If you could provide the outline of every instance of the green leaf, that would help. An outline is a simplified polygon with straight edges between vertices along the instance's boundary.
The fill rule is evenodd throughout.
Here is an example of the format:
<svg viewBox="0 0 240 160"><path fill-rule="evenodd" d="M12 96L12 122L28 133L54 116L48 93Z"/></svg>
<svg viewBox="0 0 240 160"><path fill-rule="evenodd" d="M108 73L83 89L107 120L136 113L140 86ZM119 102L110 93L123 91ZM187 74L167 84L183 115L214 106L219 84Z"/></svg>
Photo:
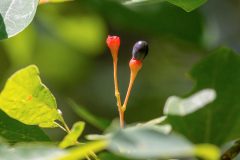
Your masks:
<svg viewBox="0 0 240 160"><path fill-rule="evenodd" d="M54 97L47 87L41 82L38 69L35 65L31 65L18 71L10 77L7 81L3 90L0 95L0 109L7 113L11 117L23 123L30 125L38 125L41 127L51 128L52 127L57 127L56 120L63 122L61 115L57 109L57 105Z"/></svg>
<svg viewBox="0 0 240 160"><path fill-rule="evenodd" d="M114 153L131 159L149 159L162 158L166 159L171 158L191 157L198 156L198 157L210 160L215 160L219 159L220 154L220 150L216 146L208 144L204 144L194 145L180 135L172 133L173 134L165 134L158 126L154 126L142 127L136 126L134 127L130 127L123 130L120 130L112 135L110 139L110 143L108 149Z"/></svg>
<svg viewBox="0 0 240 160"><path fill-rule="evenodd" d="M133 127L118 131L112 137L108 148L113 152L119 155L130 158L139 158L143 159L154 158L167 158L192 156L194 152L193 145L184 138L180 136L175 134L167 135L163 133L156 127Z"/></svg>
<svg viewBox="0 0 240 160"><path fill-rule="evenodd" d="M1 0L0 7L0 40L3 39L11 37L15 35L20 32L28 26L32 20L36 12L37 7L38 3L39 0L27 0L29 1L23 0Z"/></svg>
<svg viewBox="0 0 240 160"><path fill-rule="evenodd" d="M180 7L186 11L189 12L199 7L208 1L206 0L167 0L168 2L173 4L179 7Z"/></svg>
<svg viewBox="0 0 240 160"><path fill-rule="evenodd" d="M2 137L10 143L22 142L33 141L49 141L49 139L43 131L37 126L31 126L23 124L18 121L11 118L4 113L5 112L0 111L0 136Z"/></svg>
<svg viewBox="0 0 240 160"><path fill-rule="evenodd" d="M92 125L96 127L101 130L102 130L106 129L109 125L111 123L106 120L101 118L99 118L95 116L84 108L85 107L76 104L73 100L69 99L69 103L70 107L74 110L77 115Z"/></svg>
<svg viewBox="0 0 240 160"><path fill-rule="evenodd" d="M85 125L85 123L83 122L76 122L73 126L70 132L71 133L69 133L65 136L63 140L59 145L60 148L64 148L74 145L78 143L77 141L78 139L81 135L84 129Z"/></svg>
<svg viewBox="0 0 240 160"><path fill-rule="evenodd" d="M218 160L220 155L220 151L219 148L216 147L216 146L208 144L199 144L201 145L196 145L195 148L195 155L204 159L209 160Z"/></svg>
<svg viewBox="0 0 240 160"><path fill-rule="evenodd" d="M164 114L184 116L191 113L196 111L202 108L207 105L207 104L212 102L216 98L216 94L214 90L210 89L204 89L194 94L189 97L185 98L181 98L174 96L172 96L168 98L164 107Z"/></svg>
<svg viewBox="0 0 240 160"><path fill-rule="evenodd" d="M107 142L105 141L96 141L94 142L88 143L84 145L76 147L72 149L66 150L59 149L52 145L47 143L37 144L39 143L33 143L35 144L29 143L27 144L23 143L12 146L11 147L3 143L0 143L0 154L1 160L79 160L85 158L86 158L86 156L90 155L96 158L97 157L94 152L96 152L102 150L106 148Z"/></svg>
<svg viewBox="0 0 240 160"><path fill-rule="evenodd" d="M48 144L24 144L12 146L11 147L4 144L1 144L0 147L0 155L1 159L6 160L52 160L65 154L65 151L59 149L55 147Z"/></svg>
<svg viewBox="0 0 240 160"><path fill-rule="evenodd" d="M107 147L108 143L107 141L103 140L99 141L96 141L88 143L84 145L82 145L78 147L76 147L67 151L69 152L65 155L64 155L57 160L72 160L81 159L86 157L86 155L88 155L94 152L94 153L105 149Z"/></svg>
<svg viewBox="0 0 240 160"><path fill-rule="evenodd" d="M196 143L210 143L218 145L221 145L230 140L235 140L233 139L239 138L240 132L240 115L239 117L240 109L240 100L238 97L240 94L240 56L233 51L227 48L221 48L214 51L213 53L192 68L191 75L196 81L196 85L194 88L192 94L205 88L211 88L216 91L217 97L215 101L209 104L205 107L195 112L184 117L177 116L173 116L169 115L168 120L171 124L174 130L184 135L192 141Z"/></svg>
<svg viewBox="0 0 240 160"><path fill-rule="evenodd" d="M124 3L127 5L130 5L138 3L138 4L141 3L155 3L162 2L166 1L183 9L188 12L192 11L199 7L208 1L206 0L130 0Z"/></svg>

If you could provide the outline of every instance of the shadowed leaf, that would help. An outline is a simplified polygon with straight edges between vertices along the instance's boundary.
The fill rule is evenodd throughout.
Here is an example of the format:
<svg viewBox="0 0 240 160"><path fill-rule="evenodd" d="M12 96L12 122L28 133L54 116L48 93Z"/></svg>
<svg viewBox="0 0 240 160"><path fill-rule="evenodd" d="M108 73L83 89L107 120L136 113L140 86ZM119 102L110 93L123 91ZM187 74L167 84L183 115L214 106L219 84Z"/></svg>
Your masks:
<svg viewBox="0 0 240 160"><path fill-rule="evenodd" d="M33 141L49 141L49 139L45 133L37 126L32 126L26 125L16 120L12 119L5 114L4 112L0 111L0 136L2 137L10 143L22 142Z"/></svg>
<svg viewBox="0 0 240 160"><path fill-rule="evenodd" d="M238 96L240 93L240 56L231 50L227 48L221 48L216 50L209 56L193 67L191 72L191 76L196 80L196 85L193 90L193 94L194 93L201 90L205 88L211 88L215 90L217 95L216 99L205 107L193 113L183 117L168 115L168 121L173 125L173 129L183 134L192 141L196 143L210 143L218 145L221 145L230 140L235 140L233 139L239 138L240 132L240 115L239 117L240 109L240 100Z"/></svg>

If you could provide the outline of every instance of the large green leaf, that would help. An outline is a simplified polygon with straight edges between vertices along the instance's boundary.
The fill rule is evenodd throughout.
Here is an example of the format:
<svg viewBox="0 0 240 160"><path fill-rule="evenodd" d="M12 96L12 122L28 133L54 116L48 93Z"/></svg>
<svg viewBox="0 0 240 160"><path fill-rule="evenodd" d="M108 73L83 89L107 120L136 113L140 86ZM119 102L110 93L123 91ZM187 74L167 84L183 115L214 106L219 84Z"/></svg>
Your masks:
<svg viewBox="0 0 240 160"><path fill-rule="evenodd" d="M145 127L141 127L137 126L138 127L132 127L121 130L115 133L111 136L110 143L108 148L113 152L119 155L133 159L146 159L165 158L163 159L169 158L192 157L196 155L202 157L206 157L210 160L211 159L216 160L219 156L219 150L215 146L209 145L203 145L195 146L186 139L179 135L175 134L165 134L160 130L159 130L158 126Z"/></svg>
<svg viewBox="0 0 240 160"><path fill-rule="evenodd" d="M162 2L166 1L183 9L188 12L189 12L199 7L206 2L208 1L206 0L130 0L126 2L125 3L125 4L130 5L130 4L143 3L155 3Z"/></svg>
<svg viewBox="0 0 240 160"><path fill-rule="evenodd" d="M15 35L20 32L29 25L33 18L36 12L37 7L38 3L39 0L27 0L29 1L23 0L1 0L0 3L0 40L2 39L11 37Z"/></svg>
<svg viewBox="0 0 240 160"><path fill-rule="evenodd" d="M5 112L0 111L0 136L4 138L6 140L11 143L21 142L32 141L49 141L49 139L41 129L37 126L32 126L26 125L16 120L12 119L4 113Z"/></svg>
<svg viewBox="0 0 240 160"><path fill-rule="evenodd" d="M0 154L1 160L80 160L85 158L89 155L93 155L96 159L96 155L93 153L106 148L107 142L105 141L94 141L96 142L91 142L84 145L79 146L72 149L67 150L63 150L58 148L57 147L47 143L38 144L38 143L33 144L31 143L25 144L25 143L12 146L9 146L3 143L0 144Z"/></svg>
<svg viewBox="0 0 240 160"><path fill-rule="evenodd" d="M57 108L57 105L54 97L47 87L42 83L39 76L39 72L37 66L31 65L27 67L18 71L10 77L6 83L4 88L0 95L0 109L7 113L11 117L20 121L23 123L30 125L38 125L41 127L57 127L56 120L63 121L62 117Z"/></svg>
<svg viewBox="0 0 240 160"><path fill-rule="evenodd" d="M240 93L240 57L235 53L231 50L226 48L220 48L215 51L209 56L203 60L194 67L191 72L191 76L196 80L196 85L192 91L195 92L201 90L205 88L212 88L216 91L217 97L215 101L209 104L205 107L195 112L184 117L178 116L173 116L169 115L168 120L172 125L174 130L179 132L183 134L192 141L196 143L212 143L217 145L221 145L227 141L235 139L240 137L240 115L239 117L240 109L240 101L239 97Z"/></svg>
<svg viewBox="0 0 240 160"><path fill-rule="evenodd" d="M85 125L85 123L83 122L76 122L73 126L71 130L64 138L59 145L60 148L65 148L73 145L78 144L78 140L77 142L78 139L81 135L84 129Z"/></svg>
<svg viewBox="0 0 240 160"><path fill-rule="evenodd" d="M188 156L192 155L194 151L193 149L193 145L185 139L176 135L166 135L156 129L148 127L132 127L134 128L129 128L118 132L114 134L111 140L109 147L109 149L115 153L131 158L142 158L146 159L151 158L163 158L167 157L168 158L175 157Z"/></svg>
<svg viewBox="0 0 240 160"><path fill-rule="evenodd" d="M24 144L12 146L11 147L4 144L1 144L0 147L0 154L1 160L52 160L65 154L65 151L59 149L55 147L48 144Z"/></svg>

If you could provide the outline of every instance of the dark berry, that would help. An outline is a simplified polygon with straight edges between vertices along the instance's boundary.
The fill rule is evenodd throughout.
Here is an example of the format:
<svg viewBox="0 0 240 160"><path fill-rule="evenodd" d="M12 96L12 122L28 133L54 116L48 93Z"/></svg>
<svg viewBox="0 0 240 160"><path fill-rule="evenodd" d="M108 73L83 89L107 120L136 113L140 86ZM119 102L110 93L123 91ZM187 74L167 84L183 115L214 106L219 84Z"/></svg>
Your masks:
<svg viewBox="0 0 240 160"><path fill-rule="evenodd" d="M135 43L133 49L132 54L132 58L138 60L142 61L147 55L148 53L148 43L145 41L139 41Z"/></svg>

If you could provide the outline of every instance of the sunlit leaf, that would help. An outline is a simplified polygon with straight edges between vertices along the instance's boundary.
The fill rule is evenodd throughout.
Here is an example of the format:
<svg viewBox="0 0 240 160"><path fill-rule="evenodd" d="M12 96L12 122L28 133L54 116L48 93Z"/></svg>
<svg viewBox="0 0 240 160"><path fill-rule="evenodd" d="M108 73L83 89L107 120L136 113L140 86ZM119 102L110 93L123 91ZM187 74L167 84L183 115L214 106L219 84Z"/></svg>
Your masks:
<svg viewBox="0 0 240 160"><path fill-rule="evenodd" d="M103 141L99 141L91 142L81 146L73 148L73 149L68 150L68 153L67 154L62 156L63 157L58 158L58 160L72 160L81 159L86 157L86 155L90 155L88 154L93 152L95 153L99 151L103 150L107 147L108 143L106 140L101 140Z"/></svg>
<svg viewBox="0 0 240 160"><path fill-rule="evenodd" d="M195 155L204 159L209 160L218 160L220 155L220 151L219 148L216 147L216 146L208 144L199 144L201 145L196 145L195 148Z"/></svg>
<svg viewBox="0 0 240 160"><path fill-rule="evenodd" d="M27 0L29 1L23 0L1 0L0 3L0 40L2 39L11 37L15 35L20 32L29 25L33 18L36 12L37 7L38 3L38 0Z"/></svg>
<svg viewBox="0 0 240 160"><path fill-rule="evenodd" d="M57 105L54 97L47 87L42 83L39 76L39 72L37 66L31 65L18 71L10 77L7 81L3 90L0 95L0 109L7 113L11 117L20 121L23 123L30 125L38 125L41 127L57 127L55 120L63 121L60 114L57 109Z"/></svg>
<svg viewBox="0 0 240 160"><path fill-rule="evenodd" d="M83 122L76 122L73 126L70 132L71 133L69 133L65 136L63 140L59 145L60 148L64 148L74 145L78 143L77 141L78 139L81 135L84 129L85 125L85 123Z"/></svg>
<svg viewBox="0 0 240 160"><path fill-rule="evenodd" d="M189 97L185 98L175 97L177 96L172 96L168 98L166 103L164 107L164 114L168 115L177 115L184 116L191 113L196 111L202 108L216 99L216 94L214 90L210 89L204 89L194 94Z"/></svg>

